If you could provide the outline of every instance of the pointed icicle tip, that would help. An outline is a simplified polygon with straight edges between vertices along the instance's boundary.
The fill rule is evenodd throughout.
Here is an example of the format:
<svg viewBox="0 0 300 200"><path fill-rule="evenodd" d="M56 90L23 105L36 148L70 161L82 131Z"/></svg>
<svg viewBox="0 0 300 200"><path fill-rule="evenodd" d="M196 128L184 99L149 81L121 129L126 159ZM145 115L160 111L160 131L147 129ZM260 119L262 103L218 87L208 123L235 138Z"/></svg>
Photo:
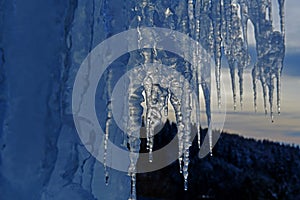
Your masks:
<svg viewBox="0 0 300 200"><path fill-rule="evenodd" d="M107 173L105 176L105 185L108 186L109 184L109 175Z"/></svg>
<svg viewBox="0 0 300 200"><path fill-rule="evenodd" d="M153 156L152 152L149 152L149 162L152 163L153 161Z"/></svg>
<svg viewBox="0 0 300 200"><path fill-rule="evenodd" d="M186 179L184 182L184 190L187 191L188 189L188 181Z"/></svg>
<svg viewBox="0 0 300 200"><path fill-rule="evenodd" d="M270 115L271 115L271 122L274 123L274 116L272 111Z"/></svg>

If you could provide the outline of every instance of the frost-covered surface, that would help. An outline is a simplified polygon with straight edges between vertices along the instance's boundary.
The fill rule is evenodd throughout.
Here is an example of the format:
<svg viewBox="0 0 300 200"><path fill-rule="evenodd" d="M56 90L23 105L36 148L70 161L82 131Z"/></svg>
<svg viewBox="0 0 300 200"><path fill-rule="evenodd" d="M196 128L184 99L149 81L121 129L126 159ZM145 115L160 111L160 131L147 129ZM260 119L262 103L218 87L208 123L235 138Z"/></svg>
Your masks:
<svg viewBox="0 0 300 200"><path fill-rule="evenodd" d="M129 195L130 182L127 174L115 171L111 174L110 185L106 186L103 174L103 165L95 161L86 150L80 141L73 123L71 109L71 91L77 69L89 51L97 44L105 38L106 34L103 28L103 1L65 1L57 2L32 0L30 1L1 1L1 29L0 33L1 57L0 62L1 76L1 112L0 117L2 126L0 133L1 156L0 173L0 199L7 200L34 199L56 199L126 199ZM98 11L93 14L93 9Z"/></svg>
<svg viewBox="0 0 300 200"><path fill-rule="evenodd" d="M207 120L209 125L211 119L210 108L210 67L207 63L210 57L201 57L201 51L192 52L184 42L177 44L185 52L192 55L200 64L193 66L178 57L157 49L135 51L117 61L105 74L105 80L98 84L101 95L96 96L99 102L99 122L105 129L106 136L104 142L104 166L96 161L86 150L79 140L72 119L71 98L72 88L77 70L85 57L98 43L115 34L131 28L146 26L155 26L173 29L189 35L200 43L214 59L218 101L221 106L221 61L222 51L227 59L231 71L234 108L236 108L236 86L235 75L237 70L239 79L240 97L240 104L243 105L243 71L249 64L250 59L248 51L247 32L247 23L252 23L255 30L256 47L258 59L253 69L254 104L256 110L256 82L261 81L266 111L269 100L270 114L273 119L274 88L277 88L277 108L280 113L280 79L285 50L284 39L284 0L278 0L280 11L271 11L271 1L267 0L174 0L170 1L160 0L125 1L121 0L70 0L62 2L56 2L31 0L27 1L17 0L7 1L1 0L0 5L0 121L2 127L0 134L0 199L7 199L127 199L131 190L131 198L135 200L136 163L139 157L133 153L139 151L139 133L136 128L142 125L142 91L131 91L136 81L135 77L129 77L128 97L132 99L129 103L124 119L128 124L127 134L120 140L121 134L112 120L111 93L118 76L138 63L160 63L167 64L183 74L197 92L203 90L206 106ZM199 130L199 118L200 108L191 110L196 104L191 96L191 89L182 81L174 80L170 85L176 93L171 93L169 89L156 84L151 73L144 77L143 86L147 108L145 122L147 128L148 150L152 153L154 128L168 109L168 101L174 107L178 128L180 167L187 188L191 124L197 124ZM133 187L130 187L130 179L126 174L106 168L106 156L110 155L106 144L109 139L125 147L128 142L131 151L129 173ZM272 25L272 15L280 15L281 30L275 31ZM192 118L192 112L196 112L196 118ZM212 135L210 131L210 144Z"/></svg>

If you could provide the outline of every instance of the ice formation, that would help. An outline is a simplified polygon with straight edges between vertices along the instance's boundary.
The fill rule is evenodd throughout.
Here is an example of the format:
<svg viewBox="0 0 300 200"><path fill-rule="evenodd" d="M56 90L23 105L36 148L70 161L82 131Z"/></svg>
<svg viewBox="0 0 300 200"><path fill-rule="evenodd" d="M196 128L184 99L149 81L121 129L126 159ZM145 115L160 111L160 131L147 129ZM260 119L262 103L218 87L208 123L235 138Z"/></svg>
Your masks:
<svg viewBox="0 0 300 200"><path fill-rule="evenodd" d="M284 0L278 0L279 12L272 10L272 2L268 0L215 0L157 1L143 0L124 5L126 11L130 11L129 27L156 26L169 28L185 33L200 43L214 59L218 103L221 107L221 59L223 55L226 57L230 70L234 110L237 106L236 73L238 77L240 107L243 107L243 76L245 68L250 65L250 56L248 46L247 26L249 22L253 24L255 32L257 59L252 71L254 96L254 102L255 112L257 108L257 81L261 83L263 91L264 109L267 114L268 98L271 118L273 122L273 109L274 89L277 88L277 109L280 114L280 79L285 52L284 9ZM200 148L200 124L199 119L200 109L199 105L200 97L195 99L191 97L191 90L185 83L173 81L170 87L179 91L177 96L168 89L156 84L155 77L157 71L153 74L147 74L142 78L145 97L146 111L145 121L147 140L147 148L149 152L149 162L152 162L154 127L160 123L162 115L168 115L168 101L172 106L175 112L178 129L178 142L180 171L184 177L184 190L188 189L188 182L189 148L192 142L190 136L191 124L195 123L198 128L198 140ZM132 186L131 199L135 199L136 164L138 160L138 154L140 142L138 128L142 123L141 90L139 93L131 90L136 81L136 76L129 77L130 81L128 92L130 100L128 114L128 142L131 151L129 173L132 179ZM177 59L175 62L167 61L168 65L172 64L175 69L182 72L192 85L199 95L199 90L203 90L208 124L210 124L211 118L210 107L211 101L210 92L210 81L205 80L209 77L210 68L205 64L205 60L211 58L202 58L200 52L190 52L190 48L183 42L181 46L184 51L193 54L193 58L200 63L193 67L185 61L181 62ZM135 63L138 56L142 57L143 63L152 63L159 62L163 59L167 59L165 53L155 49L147 49L132 53L128 65ZM272 17L278 13L280 17L281 30L274 30ZM210 152L212 150L212 132L209 131ZM196 104L196 117L192 117L192 109ZM143 36L139 35L141 41ZM108 112L108 121L110 113Z"/></svg>
<svg viewBox="0 0 300 200"><path fill-rule="evenodd" d="M0 135L1 151L1 181L13 197L10 199L67 199L76 194L83 199L94 199L94 195L101 199L120 199L119 193L126 194L128 182L121 172L108 173L110 151L107 144L113 137L115 143L121 143L130 150L130 164L128 172L131 177L131 199L136 199L136 179L138 156L141 141L139 129L143 123L143 112L142 101L146 104L144 123L146 127L147 146L149 154L149 163L156 158L152 155L154 144L154 129L163 117L168 115L171 105L175 112L178 130L178 151L180 170L184 177L184 189L188 189L189 148L191 144L191 124L196 124L198 131L198 142L200 148L200 94L197 99L191 96L191 89L204 94L205 108L208 124L211 122L210 66L205 62L211 57L203 57L199 49L194 52L184 42L175 44L193 56L195 67L173 55L155 48L131 52L128 60L124 59L118 63L117 69L112 68L108 70L104 80L102 99L106 108L98 111L106 114L101 125L105 127L104 148L104 174L97 171L100 167L76 136L72 116L71 99L72 89L78 68L88 53L100 42L113 35L132 28L147 27L163 27L182 32L200 42L203 48L210 53L214 61L218 103L221 107L221 76L222 56L226 58L229 65L232 81L233 106L237 108L236 81L239 85L239 105L243 105L243 74L246 67L250 65L249 47L247 39L247 27L249 23L253 24L255 34L257 59L252 71L254 98L254 107L256 111L257 87L259 81L262 86L265 112L269 111L273 121L274 104L274 96L277 101L277 112L280 113L280 80L285 52L284 0L277 0L279 10L272 10L272 4L276 1L266 0L98 0L44 1L29 0L25 1L0 1L0 82L1 104L7 104L8 110L0 113L1 123L3 118L3 131ZM119 141L112 114L112 104L110 100L116 76L133 67L138 63L162 63L181 73L190 84L192 89L181 79L174 78L165 83L157 84L161 72L153 70L146 74L139 75L144 71L135 71L129 78L128 95L123 99L129 99L128 104L123 111L127 129L123 136L124 141ZM280 30L275 30L273 20L275 15L279 15L280 23ZM131 90L136 87L137 76L143 84L140 90ZM107 188L105 193L97 177L103 178ZM209 130L210 151L212 151L212 132ZM93 145L95 136L91 136L89 145ZM33 142L27 144L28 138L34 138ZM144 38L139 35L139 43ZM234 80L237 72L238 81Z"/></svg>

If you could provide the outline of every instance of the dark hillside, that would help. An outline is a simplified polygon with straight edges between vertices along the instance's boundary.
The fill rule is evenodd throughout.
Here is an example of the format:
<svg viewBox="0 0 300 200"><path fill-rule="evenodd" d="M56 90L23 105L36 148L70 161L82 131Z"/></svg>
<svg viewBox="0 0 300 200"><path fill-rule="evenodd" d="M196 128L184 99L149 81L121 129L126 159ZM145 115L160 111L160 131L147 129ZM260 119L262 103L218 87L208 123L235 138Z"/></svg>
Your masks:
<svg viewBox="0 0 300 200"><path fill-rule="evenodd" d="M300 199L300 152L299 148L267 141L259 141L252 139L246 139L237 135L222 133L220 138L213 150L214 157L207 156L203 159L199 159L197 155L198 151L195 137L193 145L190 149L190 156L191 160L189 170L189 188L186 193L183 189L183 178L179 171L178 161L169 166L154 172L137 175L137 191L140 199L240 199L294 199L292 200ZM177 130L175 125L166 123L165 128L156 136L155 144L157 148L161 147L175 135ZM206 130L201 130L204 134Z"/></svg>

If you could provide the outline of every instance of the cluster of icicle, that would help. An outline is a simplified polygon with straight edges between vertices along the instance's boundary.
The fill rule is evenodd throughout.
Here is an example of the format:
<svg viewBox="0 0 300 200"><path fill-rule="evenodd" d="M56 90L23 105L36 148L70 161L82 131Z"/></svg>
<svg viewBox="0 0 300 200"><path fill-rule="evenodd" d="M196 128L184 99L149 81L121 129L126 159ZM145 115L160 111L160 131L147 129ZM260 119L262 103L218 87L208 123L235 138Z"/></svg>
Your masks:
<svg viewBox="0 0 300 200"><path fill-rule="evenodd" d="M244 70L250 63L247 38L247 26L249 22L253 24L255 32L257 60L252 72L253 77L254 105L256 111L257 81L260 81L262 86L265 112L267 112L267 95L269 99L270 113L273 122L273 100L275 84L277 80L277 104L278 114L280 110L280 79L285 51L284 10L284 0L278 0L279 11L272 11L272 0L187 0L183 1L145 0L138 0L128 2L124 1L124 12L128 12L128 28L133 28L145 26L150 27L156 26L173 29L186 34L198 41L214 59L218 104L221 105L221 59L223 52L228 61L232 82L234 109L236 109L236 84L235 75L237 70L239 79L240 99L241 108L243 103L243 76ZM192 142L190 136L191 126L194 122L198 128L198 143L200 148L200 97L192 98L190 89L184 82L177 79L168 79L166 83L157 84L158 80L163 80L163 77L159 77L159 70L140 70L133 71L130 78L128 92L129 96L128 115L124 116L127 122L128 143L130 150L130 164L128 172L131 177L131 194L130 199L136 199L136 179L138 155L140 148L139 129L142 124L142 116L143 110L141 103L145 98L146 108L145 122L147 137L147 148L149 152L149 162L152 162L154 127L161 122L162 115L168 116L168 102L172 105L175 112L178 130L179 150L179 157L180 171L184 177L184 189L187 190L188 182L189 148ZM207 119L209 125L211 120L210 106L211 102L210 95L210 65L205 65L205 60L211 58L202 58L200 52L190 52L198 64L194 66L182 61L169 59L168 64L182 73L191 84L198 95L202 89L204 95ZM164 53L154 48L142 50L137 52L132 52L127 66L135 66L136 57L142 57L144 63L161 63L161 59L167 57ZM104 160L106 181L109 178L106 168L107 142L109 138L109 126L111 125L112 111L110 100L107 107L108 113L106 124L106 134L104 144ZM272 16L277 13L280 15L281 31L274 31ZM208 132L210 148L212 152L212 131ZM133 90L139 82L143 83L141 90ZM181 47L187 52L191 49L182 42ZM109 71L107 83L109 88L112 75ZM139 35L141 40L143 35ZM191 108L196 106L196 110Z"/></svg>

